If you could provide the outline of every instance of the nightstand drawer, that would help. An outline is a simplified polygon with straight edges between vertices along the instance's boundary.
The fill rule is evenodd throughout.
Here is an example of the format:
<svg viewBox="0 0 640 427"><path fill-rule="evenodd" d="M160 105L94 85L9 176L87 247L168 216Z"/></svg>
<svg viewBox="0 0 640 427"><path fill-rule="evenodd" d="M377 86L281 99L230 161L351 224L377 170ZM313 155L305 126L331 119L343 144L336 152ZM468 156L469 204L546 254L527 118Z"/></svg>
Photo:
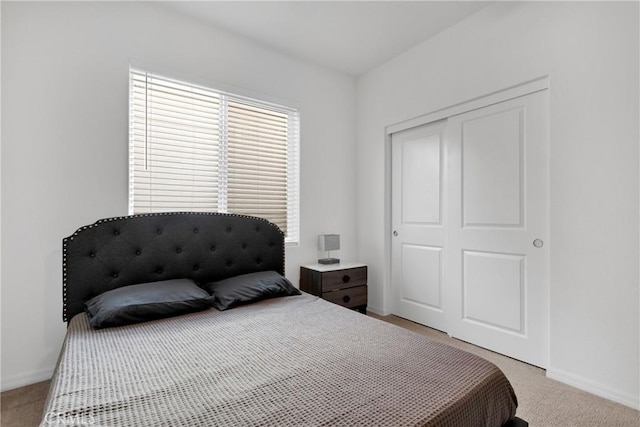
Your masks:
<svg viewBox="0 0 640 427"><path fill-rule="evenodd" d="M321 295L323 299L348 308L362 306L367 304L367 286L365 285L350 288L331 292L325 292Z"/></svg>
<svg viewBox="0 0 640 427"><path fill-rule="evenodd" d="M336 290L366 285L367 281L367 268L353 268L351 269L347 269L325 272L322 273L322 291L323 293Z"/></svg>

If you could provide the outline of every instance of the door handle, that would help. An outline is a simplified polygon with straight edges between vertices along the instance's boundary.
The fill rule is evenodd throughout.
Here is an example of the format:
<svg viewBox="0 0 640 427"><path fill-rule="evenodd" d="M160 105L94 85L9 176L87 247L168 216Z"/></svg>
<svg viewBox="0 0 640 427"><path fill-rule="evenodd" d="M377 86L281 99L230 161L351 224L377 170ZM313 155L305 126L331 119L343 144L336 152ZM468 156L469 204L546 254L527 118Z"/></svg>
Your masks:
<svg viewBox="0 0 640 427"><path fill-rule="evenodd" d="M537 238L533 240L533 246L537 248L541 248L544 244L543 240L538 238Z"/></svg>
<svg viewBox="0 0 640 427"><path fill-rule="evenodd" d="M393 236L396 237L398 236L398 232L394 230L393 232Z"/></svg>

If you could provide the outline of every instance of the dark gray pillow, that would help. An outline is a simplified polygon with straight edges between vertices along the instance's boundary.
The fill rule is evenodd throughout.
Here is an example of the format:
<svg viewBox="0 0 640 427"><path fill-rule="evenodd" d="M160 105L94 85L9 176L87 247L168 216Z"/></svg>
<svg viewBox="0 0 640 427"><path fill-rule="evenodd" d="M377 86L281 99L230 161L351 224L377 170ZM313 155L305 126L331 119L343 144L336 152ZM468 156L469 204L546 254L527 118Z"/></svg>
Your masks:
<svg viewBox="0 0 640 427"><path fill-rule="evenodd" d="M275 271L265 271L236 276L228 279L209 283L204 286L213 297L212 305L219 310L226 310L237 306L270 298L296 295L300 295L300 291L293 286L290 281Z"/></svg>
<svg viewBox="0 0 640 427"><path fill-rule="evenodd" d="M96 329L138 323L206 309L211 306L211 296L190 279L175 279L170 280L125 286L105 292L93 298L85 303L85 309L89 316L91 327Z"/></svg>

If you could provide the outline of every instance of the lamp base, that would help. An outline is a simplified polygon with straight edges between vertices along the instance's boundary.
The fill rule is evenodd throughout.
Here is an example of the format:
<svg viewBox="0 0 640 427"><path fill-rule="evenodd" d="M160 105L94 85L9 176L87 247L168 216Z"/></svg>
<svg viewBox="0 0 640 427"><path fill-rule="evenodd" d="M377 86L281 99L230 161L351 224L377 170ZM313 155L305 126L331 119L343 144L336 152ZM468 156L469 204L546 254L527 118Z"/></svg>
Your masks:
<svg viewBox="0 0 640 427"><path fill-rule="evenodd" d="M318 263L321 264L325 265L338 264L340 263L340 260L336 258L325 258L323 259L318 259Z"/></svg>

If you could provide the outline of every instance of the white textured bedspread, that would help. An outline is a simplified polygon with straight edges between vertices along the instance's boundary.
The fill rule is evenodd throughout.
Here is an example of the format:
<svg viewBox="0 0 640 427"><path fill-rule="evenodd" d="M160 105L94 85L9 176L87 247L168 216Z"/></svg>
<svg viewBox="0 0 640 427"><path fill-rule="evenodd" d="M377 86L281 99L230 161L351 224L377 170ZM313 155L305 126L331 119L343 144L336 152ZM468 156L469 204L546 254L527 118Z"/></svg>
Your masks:
<svg viewBox="0 0 640 427"><path fill-rule="evenodd" d="M455 426L497 426L514 416L517 403L512 387L499 369L483 359L411 332L308 295L272 299L222 312L213 310L125 327L91 330L85 313L72 318L46 406L42 425L149 426L407 426L422 425Z"/></svg>

